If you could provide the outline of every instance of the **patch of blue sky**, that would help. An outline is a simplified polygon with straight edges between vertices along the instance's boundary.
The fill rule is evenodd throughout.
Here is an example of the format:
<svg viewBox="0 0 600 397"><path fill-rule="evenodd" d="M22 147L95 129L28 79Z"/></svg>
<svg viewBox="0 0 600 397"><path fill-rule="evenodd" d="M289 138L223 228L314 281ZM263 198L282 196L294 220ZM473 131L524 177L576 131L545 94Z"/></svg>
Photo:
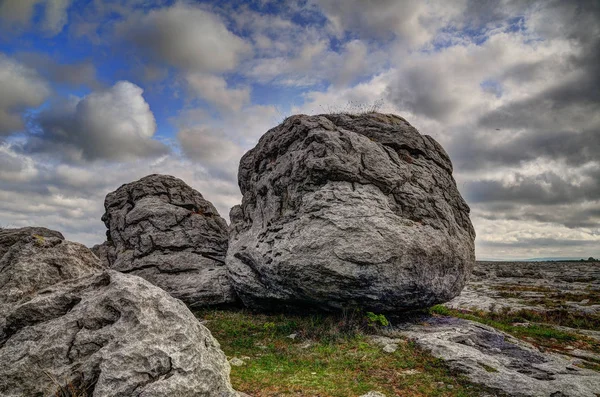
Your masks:
<svg viewBox="0 0 600 397"><path fill-rule="evenodd" d="M494 94L497 98L501 97L503 93L503 89L502 84L498 81L494 79L487 79L483 81L480 84L481 89L485 92Z"/></svg>
<svg viewBox="0 0 600 397"><path fill-rule="evenodd" d="M287 112L294 106L300 106L304 100L302 96L306 91L306 87L289 86L273 84L264 84L257 83L252 84L251 97L252 104L257 105L271 105L276 106L279 111L283 112Z"/></svg>

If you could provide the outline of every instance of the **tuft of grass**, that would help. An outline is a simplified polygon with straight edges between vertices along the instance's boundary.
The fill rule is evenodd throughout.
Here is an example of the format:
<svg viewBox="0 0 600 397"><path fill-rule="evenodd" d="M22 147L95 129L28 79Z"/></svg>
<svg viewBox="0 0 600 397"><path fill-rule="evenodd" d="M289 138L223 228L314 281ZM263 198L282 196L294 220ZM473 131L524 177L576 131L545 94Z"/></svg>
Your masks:
<svg viewBox="0 0 600 397"><path fill-rule="evenodd" d="M486 364L481 362L477 362L478 365L485 369L485 371L491 373L498 372L498 370L497 369Z"/></svg>
<svg viewBox="0 0 600 397"><path fill-rule="evenodd" d="M241 358L246 365L231 367L231 380L234 388L257 397L294 395L311 396L356 396L374 390L391 395L464 397L480 395L481 388L469 383L460 375L452 373L443 361L434 358L407 340L402 340L394 354L386 353L368 337L373 328L365 325L365 315L353 311L339 315L315 315L257 314L242 310L221 310L207 309L195 313L212 332L227 356Z"/></svg>

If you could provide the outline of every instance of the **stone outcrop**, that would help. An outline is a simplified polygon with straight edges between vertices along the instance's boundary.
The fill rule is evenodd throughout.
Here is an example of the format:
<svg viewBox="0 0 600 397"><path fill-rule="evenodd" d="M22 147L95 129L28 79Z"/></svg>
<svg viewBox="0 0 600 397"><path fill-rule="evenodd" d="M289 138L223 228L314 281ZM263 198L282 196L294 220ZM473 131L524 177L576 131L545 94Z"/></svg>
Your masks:
<svg viewBox="0 0 600 397"><path fill-rule="evenodd" d="M219 215L215 207L198 192L176 177L163 175L149 175L137 181L124 185L105 197L105 213L102 218L107 228L108 242L93 248L98 256L107 263L112 269L139 276L160 287L193 308L211 305L231 304L237 300L228 278L225 263L228 235L226 222Z"/></svg>
<svg viewBox="0 0 600 397"><path fill-rule="evenodd" d="M0 395L8 397L43 395L86 395L107 396L235 396L229 381L229 365L217 342L182 302L141 278L106 269L90 251L82 245L65 241L59 233L39 228L0 231L0 363Z"/></svg>
<svg viewBox="0 0 600 397"><path fill-rule="evenodd" d="M236 291L246 305L255 308L310 307L333 310L356 306L379 312L398 311L424 307L449 300L459 294L474 263L474 230L469 218L469 208L457 190L449 157L438 143L429 136L422 135L405 120L397 116L373 113L361 115L338 114L314 116L292 116L265 134L254 149L245 154L240 162L238 182L243 196L242 204L232 209L227 265Z"/></svg>
<svg viewBox="0 0 600 397"><path fill-rule="evenodd" d="M485 386L504 395L525 397L530 396L594 397L600 390L600 377L597 372L577 366L579 360L549 352L542 353L535 347L488 326L470 321L451 317L439 316L433 317L427 316L408 323L398 325L399 334L412 340L419 346L428 351L434 356L447 362L451 368L467 376L471 381Z"/></svg>
<svg viewBox="0 0 600 397"><path fill-rule="evenodd" d="M0 306L5 308L10 304L37 293L39 290L64 280L77 278L103 269L97 258L84 246L80 244L66 241L61 233L49 229L38 227L27 227L19 229L0 229ZM0 325L4 315L0 308Z"/></svg>

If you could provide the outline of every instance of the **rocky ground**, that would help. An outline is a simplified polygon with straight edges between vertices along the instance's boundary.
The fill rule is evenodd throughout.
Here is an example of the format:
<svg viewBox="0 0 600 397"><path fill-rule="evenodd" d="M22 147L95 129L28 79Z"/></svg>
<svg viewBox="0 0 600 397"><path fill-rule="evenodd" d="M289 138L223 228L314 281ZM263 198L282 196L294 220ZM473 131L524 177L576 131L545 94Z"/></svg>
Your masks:
<svg viewBox="0 0 600 397"><path fill-rule="evenodd" d="M399 323L391 334L407 337L469 378L473 382L486 385L499 393L518 396L600 396L600 317L598 311L600 307L600 262L478 262L470 282L461 295L442 306L436 306L431 311L432 316L426 316Z"/></svg>
<svg viewBox="0 0 600 397"><path fill-rule="evenodd" d="M578 313L595 315L600 313L600 262L477 262L469 283L458 297L444 305L450 308L468 310L498 311L505 307L512 309L528 309L540 311L563 309Z"/></svg>

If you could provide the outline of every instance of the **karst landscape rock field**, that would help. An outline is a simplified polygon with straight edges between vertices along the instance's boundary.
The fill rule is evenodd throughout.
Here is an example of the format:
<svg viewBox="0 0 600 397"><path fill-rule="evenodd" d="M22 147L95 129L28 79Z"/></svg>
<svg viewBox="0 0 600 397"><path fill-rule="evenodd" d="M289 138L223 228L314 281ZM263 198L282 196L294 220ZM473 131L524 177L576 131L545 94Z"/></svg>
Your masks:
<svg viewBox="0 0 600 397"><path fill-rule="evenodd" d="M241 158L238 177L243 202L231 209L229 224L202 194L173 176L152 174L107 193L103 218L107 239L90 249L40 225L17 229L0 229L0 396L7 396L321 396L555 396L592 397L600 395L600 264L596 262L518 263L475 261L475 232L469 217L470 210L457 188L449 155L431 136L422 135L402 117L390 113L293 115L264 134L256 146Z"/></svg>

